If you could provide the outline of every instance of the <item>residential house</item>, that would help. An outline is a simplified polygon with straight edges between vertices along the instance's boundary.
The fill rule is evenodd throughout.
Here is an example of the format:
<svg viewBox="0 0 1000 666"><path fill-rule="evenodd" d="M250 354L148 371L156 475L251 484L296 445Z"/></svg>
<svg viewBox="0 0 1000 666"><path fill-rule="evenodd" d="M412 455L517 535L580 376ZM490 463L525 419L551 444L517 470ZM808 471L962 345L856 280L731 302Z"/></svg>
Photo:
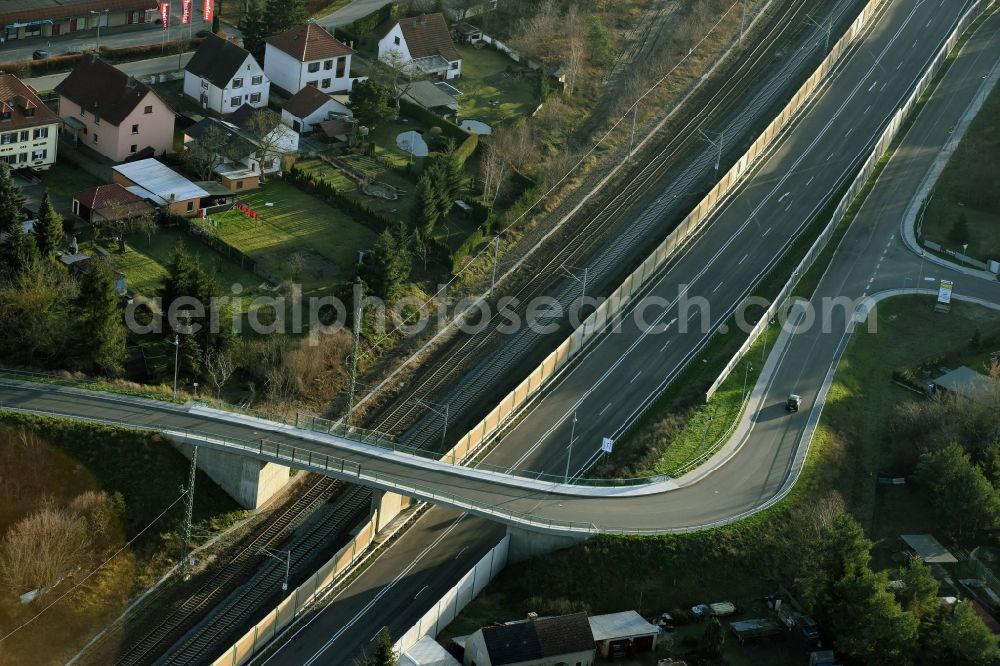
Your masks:
<svg viewBox="0 0 1000 666"><path fill-rule="evenodd" d="M7 41L35 37L54 37L78 31L135 24L152 23L157 16L158 1L154 0L21 0L17 2L8 0L0 3L0 36Z"/></svg>
<svg viewBox="0 0 1000 666"><path fill-rule="evenodd" d="M306 86L288 100L282 108L282 122L300 134L307 134L313 131L315 124L335 118L353 118L353 113L348 107L317 88L312 86Z"/></svg>
<svg viewBox="0 0 1000 666"><path fill-rule="evenodd" d="M523 621L485 627L466 637L463 666L593 666L597 647L586 612L562 616L539 618L533 614Z"/></svg>
<svg viewBox="0 0 1000 666"><path fill-rule="evenodd" d="M36 170L47 170L56 160L60 122L59 117L47 107L30 87L11 74L0 74L0 159L14 169L27 167Z"/></svg>
<svg viewBox="0 0 1000 666"><path fill-rule="evenodd" d="M203 200L211 196L205 189L152 158L150 158L112 167L113 182L120 185L130 192L152 203L167 213L185 216L196 214Z"/></svg>
<svg viewBox="0 0 1000 666"><path fill-rule="evenodd" d="M309 84L326 93L350 91L354 83L367 77L352 76L352 57L354 51L335 38L320 25L309 21L266 39L264 70L272 85L291 96L298 92Z"/></svg>
<svg viewBox="0 0 1000 666"><path fill-rule="evenodd" d="M400 19L390 26L378 43L378 58L385 62L397 61L431 78L446 79L450 80L460 76L462 59L454 44L443 14L435 13Z"/></svg>
<svg viewBox="0 0 1000 666"><path fill-rule="evenodd" d="M154 206L143 197L130 191L118 183L104 184L74 193L72 200L72 212L87 221L93 223L103 220L112 221L145 215L152 215L155 211Z"/></svg>
<svg viewBox="0 0 1000 666"><path fill-rule="evenodd" d="M257 188L260 175L276 174L281 172L281 156L298 151L299 135L293 130L280 122L267 138L274 154L268 156L265 164L260 164L260 143L246 128L249 117L254 110L245 106L228 119L206 118L185 130L184 141L186 145L192 141L197 141L212 127L218 128L227 138L226 144L229 152L226 160L216 167L214 171L231 191Z"/></svg>
<svg viewBox="0 0 1000 666"><path fill-rule="evenodd" d="M73 134L77 141L116 162L120 162L146 149L156 156L172 151L175 115L172 109L148 86L95 56L83 59L66 78L56 86L55 90L59 95L59 112L66 131Z"/></svg>
<svg viewBox="0 0 1000 666"><path fill-rule="evenodd" d="M202 108L223 115L230 114L246 104L254 108L267 107L271 83L261 67L249 52L233 43L216 35L209 35L199 47L185 68L183 91L184 95Z"/></svg>

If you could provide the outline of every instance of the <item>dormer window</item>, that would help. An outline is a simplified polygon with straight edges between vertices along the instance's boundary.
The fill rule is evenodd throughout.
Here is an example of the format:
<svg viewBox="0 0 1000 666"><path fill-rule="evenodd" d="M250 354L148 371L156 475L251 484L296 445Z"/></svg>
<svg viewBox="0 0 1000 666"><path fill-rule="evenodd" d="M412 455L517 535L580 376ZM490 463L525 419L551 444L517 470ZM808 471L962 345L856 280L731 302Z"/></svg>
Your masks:
<svg viewBox="0 0 1000 666"><path fill-rule="evenodd" d="M33 107L29 107L24 110L24 113L25 117L33 117L35 114L35 108Z"/></svg>

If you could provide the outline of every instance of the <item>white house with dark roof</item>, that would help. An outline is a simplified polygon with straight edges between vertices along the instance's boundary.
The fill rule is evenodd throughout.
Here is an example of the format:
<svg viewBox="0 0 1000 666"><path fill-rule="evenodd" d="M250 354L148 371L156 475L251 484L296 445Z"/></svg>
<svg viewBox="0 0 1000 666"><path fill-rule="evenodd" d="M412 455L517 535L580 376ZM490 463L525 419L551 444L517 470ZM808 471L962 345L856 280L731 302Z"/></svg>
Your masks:
<svg viewBox="0 0 1000 666"><path fill-rule="evenodd" d="M462 59L453 41L443 14L435 13L400 19L390 26L378 43L378 58L385 62L398 62L409 65L429 77L449 80L460 77Z"/></svg>
<svg viewBox="0 0 1000 666"><path fill-rule="evenodd" d="M350 91L354 82L365 79L351 74L351 59L354 51L335 38L320 25L309 22L273 36L266 39L264 70L273 85L290 95L294 95L308 85L327 93Z"/></svg>
<svg viewBox="0 0 1000 666"><path fill-rule="evenodd" d="M462 666L593 666L596 654L596 643L586 612L561 616L539 618L531 616L527 620L485 627L466 637Z"/></svg>
<svg viewBox="0 0 1000 666"><path fill-rule="evenodd" d="M183 91L184 95L203 109L212 111L220 115L230 114L245 104L255 108L267 108L269 98L270 82L263 69L248 51L229 41L213 34L208 36L195 53L185 68Z"/></svg>
<svg viewBox="0 0 1000 666"><path fill-rule="evenodd" d="M353 113L348 107L312 86L306 86L287 101L283 107L281 117L284 124L300 134L306 134L313 131L313 126L322 122L336 118L353 118Z"/></svg>

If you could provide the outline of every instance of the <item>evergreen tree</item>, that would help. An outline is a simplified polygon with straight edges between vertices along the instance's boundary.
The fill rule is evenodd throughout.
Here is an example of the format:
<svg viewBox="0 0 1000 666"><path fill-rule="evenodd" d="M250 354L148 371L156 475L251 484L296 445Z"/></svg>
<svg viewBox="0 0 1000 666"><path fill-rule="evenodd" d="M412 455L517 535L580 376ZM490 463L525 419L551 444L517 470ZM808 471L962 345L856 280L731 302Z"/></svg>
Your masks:
<svg viewBox="0 0 1000 666"><path fill-rule="evenodd" d="M395 652L394 645L391 635L387 629L383 629L378 636L374 651L365 660L365 666L396 666L397 660L397 656Z"/></svg>
<svg viewBox="0 0 1000 666"><path fill-rule="evenodd" d="M429 238L441 217L441 210L439 197L429 169L424 171L419 178L417 183L415 212L416 218L416 225L421 231L425 238Z"/></svg>
<svg viewBox="0 0 1000 666"><path fill-rule="evenodd" d="M42 199L35 229L36 242L40 253L43 257L53 257L55 253L63 247L64 239L63 220L52 206L47 189Z"/></svg>
<svg viewBox="0 0 1000 666"><path fill-rule="evenodd" d="M305 23L309 16L305 0L267 0L263 12L263 22L266 36L271 36L285 31L295 26Z"/></svg>
<svg viewBox="0 0 1000 666"><path fill-rule="evenodd" d="M932 572L930 567L917 557L912 557L908 562L897 570L895 577L902 585L894 590L895 596L905 610L912 612L918 618L922 618L924 614L936 607L938 603L939 584Z"/></svg>
<svg viewBox="0 0 1000 666"><path fill-rule="evenodd" d="M974 540L1000 527L1000 497L981 469L971 461L970 456L958 444L952 444L938 451L923 453L915 473L916 478L924 483L930 491L934 507L942 522L957 540Z"/></svg>
<svg viewBox="0 0 1000 666"><path fill-rule="evenodd" d="M26 200L19 186L13 180L10 168L6 163L0 163L0 233L9 231L14 225L22 220L21 210Z"/></svg>
<svg viewBox="0 0 1000 666"><path fill-rule="evenodd" d="M441 158L443 161L449 195L452 203L457 199L461 198L465 185L466 180L462 161L457 151L457 147L453 139L449 139L447 147Z"/></svg>
<svg viewBox="0 0 1000 666"><path fill-rule="evenodd" d="M122 370L125 358L126 330L115 287L114 273L110 267L96 259L91 259L79 278L79 292L72 304L74 323L71 344L71 360L79 369L118 373Z"/></svg>
<svg viewBox="0 0 1000 666"><path fill-rule="evenodd" d="M0 246L0 269L8 279L12 279L39 261L40 257L34 237L25 232L20 222L13 225L7 232L8 236L5 243Z"/></svg>
<svg viewBox="0 0 1000 666"><path fill-rule="evenodd" d="M379 236L375 245L365 258L362 268L362 279L374 293L390 304L402 296L409 279L412 263L412 256L408 242L409 238L404 225L400 224L393 232L386 228Z"/></svg>
<svg viewBox="0 0 1000 666"><path fill-rule="evenodd" d="M960 212L953 225L949 231L948 236L949 240L958 244L964 244L969 242L969 231L967 218L965 212Z"/></svg>
<svg viewBox="0 0 1000 666"><path fill-rule="evenodd" d="M835 595L835 586L842 579L856 577L869 569L872 542L865 537L863 529L849 514L842 513L822 530L818 538L807 544L801 557L797 579L807 609L822 618L824 610L829 608Z"/></svg>
<svg viewBox="0 0 1000 666"><path fill-rule="evenodd" d="M711 617L703 633L699 642L699 651L703 656L714 659L720 657L725 639L724 631L720 622L716 617Z"/></svg>
<svg viewBox="0 0 1000 666"><path fill-rule="evenodd" d="M397 114L391 105L391 94L388 89L369 80L354 84L350 92L348 105L352 110L356 118L363 124L373 129L384 121L391 119Z"/></svg>
<svg viewBox="0 0 1000 666"><path fill-rule="evenodd" d="M263 62L265 50L265 39L269 36L265 23L262 10L258 0L246 0L240 24L240 29L243 34L243 46L259 63Z"/></svg>
<svg viewBox="0 0 1000 666"><path fill-rule="evenodd" d="M848 575L834 585L834 601L828 610L826 623L834 637L834 645L839 652L850 657L852 662L867 664L893 664L906 663L908 657L916 648L918 622L912 613L904 611L888 587L888 579L884 572L877 574L866 567L859 575Z"/></svg>
<svg viewBox="0 0 1000 666"><path fill-rule="evenodd" d="M932 616L926 624L921 637L921 663L930 664L948 664L958 666L987 666L994 663L1000 656L996 639L977 614L969 602L961 601L951 606L941 604L932 608Z"/></svg>

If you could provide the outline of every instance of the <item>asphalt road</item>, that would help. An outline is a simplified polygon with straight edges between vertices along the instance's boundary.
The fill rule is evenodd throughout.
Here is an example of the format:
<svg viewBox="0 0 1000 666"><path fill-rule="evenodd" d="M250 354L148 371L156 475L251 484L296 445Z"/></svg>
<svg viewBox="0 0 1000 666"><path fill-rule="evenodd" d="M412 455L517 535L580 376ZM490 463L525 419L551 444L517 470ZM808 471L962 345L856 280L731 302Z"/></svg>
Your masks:
<svg viewBox="0 0 1000 666"><path fill-rule="evenodd" d="M897 2L814 106L769 160L711 222L712 231L691 245L649 292L669 303L651 314L663 323L672 322L665 333L655 334L626 317L621 332L609 334L566 376L505 439L493 460L506 464L513 455L518 468L559 470L565 458L559 442L568 441L572 415L577 414L573 469L585 463L603 435L612 435L629 421L638 406L670 375L663 368L679 369L693 356L706 332L697 326L684 332L682 324L700 314L696 309L688 316L675 302L678 285L687 282L689 291L703 296L711 309L710 326L719 325L776 256L856 166L951 29L961 8L928 2L913 5ZM430 462L418 467L414 460L400 455L381 457L379 452L334 441L304 441L291 432L266 432L268 427L147 402L145 409L102 395L28 389L11 384L0 389L0 401L17 406L173 429L200 429L253 442L260 438L320 454L332 451L361 466L367 476L360 481L491 515L501 511L501 519L522 515L541 522L572 523L571 528L595 531L664 531L694 528L742 515L776 494L786 479L805 424L805 413L786 418L778 405L789 392L799 392L809 405L832 356L794 364L798 375L793 382L780 371L768 389L764 406L747 434L764 445L745 446L710 475L677 480L680 487L663 485L627 491L578 487L565 488ZM843 311L835 311L826 329L843 332ZM787 353L795 356L806 335L797 337ZM357 481L349 466L344 478Z"/></svg>
<svg viewBox="0 0 1000 666"><path fill-rule="evenodd" d="M152 74L177 71L184 68L193 55L193 51L187 53L170 55L115 65L121 71L139 78L144 78ZM69 75L69 71L61 73L25 79L26 83L32 86L35 90L42 91L52 90Z"/></svg>

